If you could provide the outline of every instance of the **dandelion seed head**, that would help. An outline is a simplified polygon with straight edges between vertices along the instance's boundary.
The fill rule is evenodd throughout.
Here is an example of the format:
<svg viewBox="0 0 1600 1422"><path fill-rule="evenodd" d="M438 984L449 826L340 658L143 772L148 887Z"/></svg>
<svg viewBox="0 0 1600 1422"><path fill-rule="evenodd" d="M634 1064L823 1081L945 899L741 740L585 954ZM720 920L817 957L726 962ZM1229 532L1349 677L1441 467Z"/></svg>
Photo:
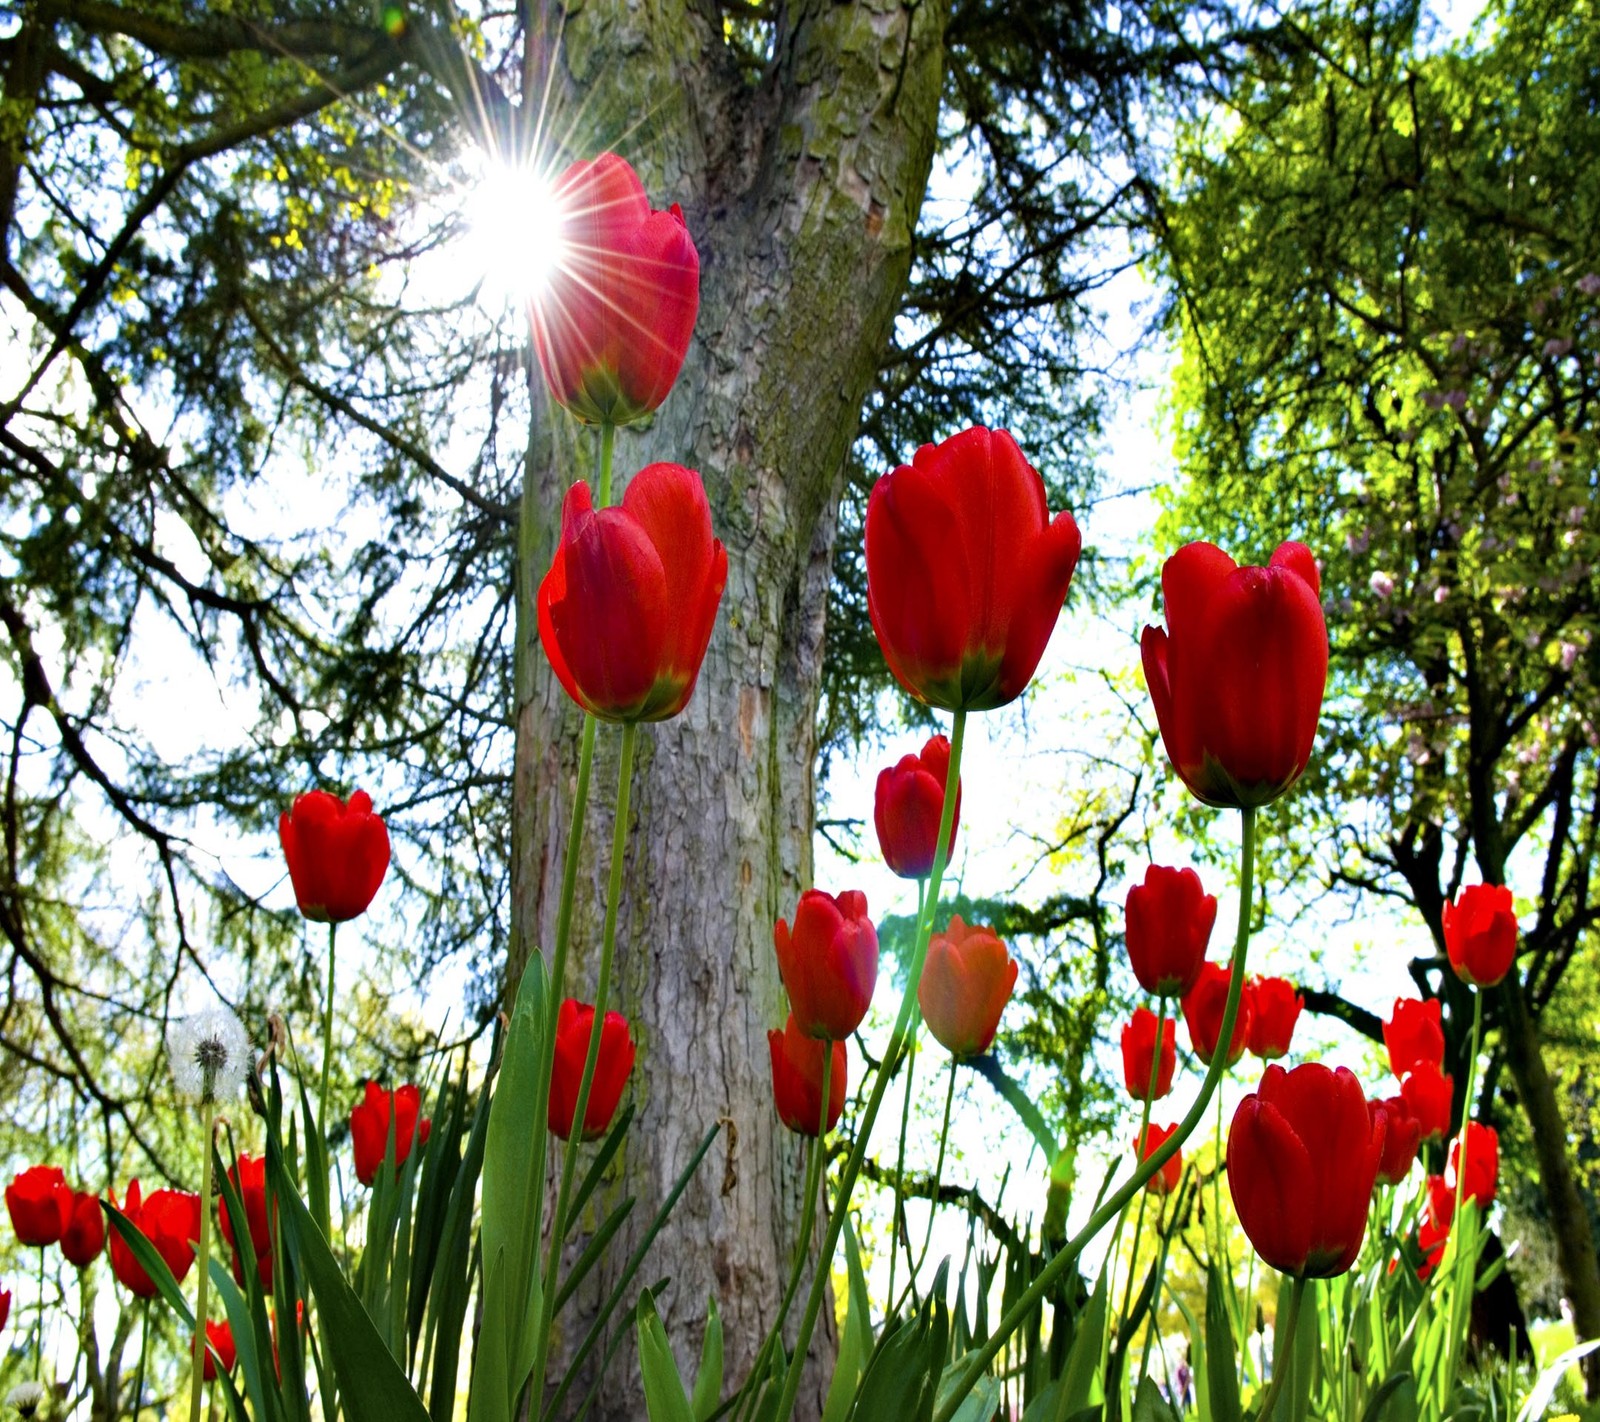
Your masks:
<svg viewBox="0 0 1600 1422"><path fill-rule="evenodd" d="M252 1065L252 1049L245 1027L232 1012L220 1007L206 1010L175 1022L169 1030L168 1049L174 1081L181 1094L206 1103L230 1099L236 1095Z"/></svg>
<svg viewBox="0 0 1600 1422"><path fill-rule="evenodd" d="M44 1388L36 1381L26 1381L11 1388L6 1395L5 1402L8 1407L13 1408L25 1419L31 1419L39 1408L44 1398Z"/></svg>

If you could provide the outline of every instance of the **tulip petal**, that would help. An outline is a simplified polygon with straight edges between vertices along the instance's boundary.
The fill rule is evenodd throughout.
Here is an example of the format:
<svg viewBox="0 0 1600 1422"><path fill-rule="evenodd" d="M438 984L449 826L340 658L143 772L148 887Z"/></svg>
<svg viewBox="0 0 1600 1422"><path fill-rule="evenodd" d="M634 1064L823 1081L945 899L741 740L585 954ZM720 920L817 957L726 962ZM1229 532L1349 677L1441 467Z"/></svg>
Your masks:
<svg viewBox="0 0 1600 1422"><path fill-rule="evenodd" d="M1315 1184L1311 1159L1303 1142L1278 1107L1258 1095L1245 1097L1235 1114L1228 1138L1227 1171L1230 1191L1240 1221L1261 1259L1286 1273L1295 1274L1303 1269L1312 1244L1312 1221L1309 1206Z"/></svg>

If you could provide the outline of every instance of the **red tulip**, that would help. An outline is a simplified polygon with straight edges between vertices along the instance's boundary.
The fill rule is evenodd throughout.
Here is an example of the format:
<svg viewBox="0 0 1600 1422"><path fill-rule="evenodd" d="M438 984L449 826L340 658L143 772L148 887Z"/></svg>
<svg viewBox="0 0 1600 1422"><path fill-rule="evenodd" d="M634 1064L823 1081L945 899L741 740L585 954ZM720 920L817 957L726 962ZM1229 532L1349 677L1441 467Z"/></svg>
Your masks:
<svg viewBox="0 0 1600 1422"><path fill-rule="evenodd" d="M1402 1097L1396 1096L1387 1099L1368 1101L1369 1111L1375 1125L1378 1115L1383 1115L1386 1121L1383 1151L1376 1177L1376 1184L1395 1186L1405 1179L1415 1161L1421 1140L1421 1126L1411 1115Z"/></svg>
<svg viewBox="0 0 1600 1422"><path fill-rule="evenodd" d="M875 985L878 965L878 939L867 913L866 895L852 890L835 896L812 888L801 894L792 931L784 918L775 924L774 937L779 968L798 1025L806 1035L843 1040L859 1026L867 1011Z"/></svg>
<svg viewBox="0 0 1600 1422"><path fill-rule="evenodd" d="M569 998L562 1002L557 1019L555 1051L547 1117L549 1130L565 1141L571 1133L594 1021L594 1007ZM602 1024L599 1051L582 1125L582 1139L591 1140L603 1135L610 1125L635 1062L636 1051L627 1020L620 1012L608 1011Z"/></svg>
<svg viewBox="0 0 1600 1422"><path fill-rule="evenodd" d="M1402 1079L1421 1063L1440 1069L1444 1060L1445 1042L1441 1024L1441 1004L1439 999L1397 999L1390 1019L1383 1024L1383 1037L1392 1070L1397 1079Z"/></svg>
<svg viewBox="0 0 1600 1422"><path fill-rule="evenodd" d="M680 372L694 328L699 297L699 260L678 206L654 212L636 172L622 157L608 151L593 161L575 161L553 185L552 197L560 216L561 254L554 271L529 302L534 345L552 397L583 422L623 424L639 420L662 404Z"/></svg>
<svg viewBox="0 0 1600 1422"><path fill-rule="evenodd" d="M296 797L290 811L280 815L279 835L300 911L309 921L342 923L365 913L387 872L391 855L388 832L382 818L373 813L371 797L357 790L347 803L326 791L314 790Z"/></svg>
<svg viewBox="0 0 1600 1422"><path fill-rule="evenodd" d="M676 716L689 702L709 641L727 575L727 552L712 533L710 512L699 473L679 465L659 463L647 466L630 481L619 506L594 511L589 486L581 480L570 487L563 505L561 539L537 598L540 638L553 670L572 700L599 718L616 722L658 721Z"/></svg>
<svg viewBox="0 0 1600 1422"><path fill-rule="evenodd" d="M73 1192L68 1223L62 1234L60 1243L63 1256L77 1268L87 1267L104 1250L106 1239L105 1218L97 1196L86 1192Z"/></svg>
<svg viewBox="0 0 1600 1422"><path fill-rule="evenodd" d="M1422 1141L1438 1140L1449 1133L1453 1099L1453 1078L1427 1062L1419 1062L1401 1082L1401 1094L1406 1108L1419 1126Z"/></svg>
<svg viewBox="0 0 1600 1422"><path fill-rule="evenodd" d="M218 1359L224 1372L231 1372L236 1365L236 1349L230 1323L223 1321L208 1321L205 1326L207 1346L203 1359L203 1381L216 1381Z"/></svg>
<svg viewBox="0 0 1600 1422"><path fill-rule="evenodd" d="M161 1188L142 1198L138 1179L130 1180L122 1212L126 1219L144 1234L180 1284L186 1276L195 1259L194 1246L199 1237L201 1204L199 1194ZM155 1298L158 1289L120 1234L113 1230L110 1235L110 1259L114 1277L139 1298ZM114 1192L108 1191L107 1197L114 1207L117 1203Z"/></svg>
<svg viewBox="0 0 1600 1422"><path fill-rule="evenodd" d="M829 1070L827 1114L824 1131L833 1130L842 1114L848 1074L846 1048L842 1041L825 1042L801 1032L791 1011L783 1031L768 1030L775 1104L780 1118L787 1127L798 1134L815 1137L822 1114L822 1084L824 1053L831 1050L833 1062Z"/></svg>
<svg viewBox="0 0 1600 1422"><path fill-rule="evenodd" d="M1316 562L1307 547L1293 542L1280 545L1267 568L1243 567L1210 543L1189 543L1164 563L1162 582L1169 631L1149 626L1141 638L1144 670L1166 751L1181 779L1204 803L1226 807L1260 806L1274 800L1292 786L1309 763L1326 680L1328 647Z"/></svg>
<svg viewBox="0 0 1600 1422"><path fill-rule="evenodd" d="M57 1243L70 1222L73 1196L60 1167L39 1165L28 1168L15 1177L5 1190L5 1201L18 1242L27 1246L42 1247Z"/></svg>
<svg viewBox="0 0 1600 1422"><path fill-rule="evenodd" d="M1174 1153L1147 1181L1145 1188L1155 1194L1168 1195L1178 1187L1182 1171L1182 1150ZM1136 1160L1141 1163L1161 1147L1177 1128L1175 1124L1164 1127L1151 1122L1146 1128L1143 1137L1135 1137L1134 1144Z"/></svg>
<svg viewBox="0 0 1600 1422"><path fill-rule="evenodd" d="M228 1174L241 1198L252 1251L256 1261L257 1275L263 1294L273 1293L273 1256L267 1204L265 1158L242 1153ZM237 1244L231 1215L225 1206L220 1213L221 1233L226 1243L234 1250L232 1268L235 1279L242 1287L244 1283L244 1265ZM376 1160L372 1162L371 1176L362 1180L369 1185L382 1158L387 1135L388 1094L377 1088L382 1103L375 1108L385 1117ZM357 1144L358 1176L362 1158L370 1145L370 1141ZM366 1109L363 1105L352 1116L352 1139L357 1142L356 1116ZM363 1120L362 1130L370 1133L370 1121ZM413 1105L410 1116L414 1127L416 1109ZM402 1101L401 1116L404 1121L406 1106ZM369 1093L377 1084L368 1082Z"/></svg>
<svg viewBox="0 0 1600 1422"><path fill-rule="evenodd" d="M1267 1067L1256 1092L1244 1098L1234 1116L1228 1139L1227 1169L1230 1191L1242 1226L1260 1257L1283 1273L1308 1277L1331 1277L1347 1271L1359 1255L1375 1178L1383 1153L1386 1117L1372 1118L1359 1081L1348 1069L1307 1062L1288 1072L1276 1064Z"/></svg>
<svg viewBox="0 0 1600 1422"><path fill-rule="evenodd" d="M1284 1056L1289 1051L1295 1026L1304 1004L1304 997L1297 993L1294 984L1281 977L1260 977L1247 982L1246 991L1250 1000L1250 1022L1248 1034L1248 1049L1260 1059L1271 1060Z"/></svg>
<svg viewBox="0 0 1600 1422"><path fill-rule="evenodd" d="M1150 1091L1150 1076L1156 1057L1157 1016L1141 1006L1135 1010L1129 1023L1122 1029L1121 1044L1126 1090L1134 1100L1143 1102ZM1165 1097L1171 1091L1176 1059L1176 1021L1168 1016L1162 1023L1160 1054L1153 1099Z"/></svg>
<svg viewBox="0 0 1600 1422"><path fill-rule="evenodd" d="M1482 988L1495 986L1504 978L1514 962L1517 945L1518 925L1510 888L1476 883L1465 888L1454 902L1445 904L1442 913L1442 926L1449 960L1458 978L1469 985Z"/></svg>
<svg viewBox="0 0 1600 1422"><path fill-rule="evenodd" d="M992 1044L1001 1014L1012 993L1018 973L1018 964L1010 956L1006 945L989 927L965 924L959 915L953 915L944 932L932 934L918 991L919 1006L932 1035L956 1058L983 1054Z"/></svg>
<svg viewBox="0 0 1600 1422"><path fill-rule="evenodd" d="M1419 1279L1426 1280L1437 1268L1442 1258L1453 1222L1455 1203L1455 1188L1442 1176L1432 1175L1427 1178L1425 1189L1425 1200L1418 1227L1418 1244L1426 1259L1417 1271Z"/></svg>
<svg viewBox="0 0 1600 1422"><path fill-rule="evenodd" d="M1205 893L1198 874L1191 868L1177 869L1151 864L1142 882L1129 890L1126 905L1126 948L1135 976L1146 991L1165 997L1180 997L1188 993L1199 979L1217 913L1217 898Z"/></svg>
<svg viewBox="0 0 1600 1422"><path fill-rule="evenodd" d="M870 495L865 530L869 614L885 659L899 683L919 701L948 710L984 710L1004 705L1019 696L1033 675L1059 615L1082 543L1070 513L1049 518L1043 482L1007 432L975 427L917 451L912 462L880 478Z"/></svg>
<svg viewBox="0 0 1600 1422"><path fill-rule="evenodd" d="M0 1332L4 1329L8 1320L12 1299L11 1290L0 1290Z"/></svg>
<svg viewBox="0 0 1600 1422"><path fill-rule="evenodd" d="M1474 1200L1484 1211L1493 1203L1497 1190L1499 1159L1498 1135L1496 1129L1470 1120L1464 1126L1460 1137L1452 1144L1447 1175L1452 1188L1460 1177L1462 1198ZM1462 1165L1463 1143L1465 1147L1465 1166Z"/></svg>
<svg viewBox="0 0 1600 1422"><path fill-rule="evenodd" d="M391 1127L391 1109L394 1117L394 1155L397 1170L409 1157L415 1140L426 1145L431 1129L431 1119L418 1120L421 1107L420 1089L414 1084L405 1084L391 1092L370 1080L365 1083L363 1099L350 1113L350 1126L354 1163L358 1181L371 1186L386 1155ZM252 1217L250 1224L253 1248L257 1238L257 1221ZM265 1235L265 1204L263 1196L261 1227ZM258 1259L263 1256L258 1247Z"/></svg>
<svg viewBox="0 0 1600 1422"><path fill-rule="evenodd" d="M1231 969L1206 961L1195 985L1181 1000L1181 1008L1194 1050L1204 1064L1209 1065L1217 1048L1231 982ZM1249 996L1241 996L1225 1063L1230 1066L1237 1062L1245 1050L1249 1037L1251 1020Z"/></svg>
<svg viewBox="0 0 1600 1422"><path fill-rule="evenodd" d="M881 771L876 783L874 818L881 853L890 870L903 878L922 879L932 872L951 747L943 734L930 738L919 755L904 755L897 764ZM945 857L951 856L959 822L961 788L958 779L954 814Z"/></svg>

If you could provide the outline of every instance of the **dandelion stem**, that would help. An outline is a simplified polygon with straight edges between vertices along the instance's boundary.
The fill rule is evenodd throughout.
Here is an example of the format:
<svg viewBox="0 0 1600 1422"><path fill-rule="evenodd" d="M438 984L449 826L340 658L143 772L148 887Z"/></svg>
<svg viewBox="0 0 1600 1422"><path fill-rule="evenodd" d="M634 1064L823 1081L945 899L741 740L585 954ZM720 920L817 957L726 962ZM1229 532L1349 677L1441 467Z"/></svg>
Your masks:
<svg viewBox="0 0 1600 1422"><path fill-rule="evenodd" d="M200 1225L197 1255L198 1273L189 1416L191 1422L199 1422L206 1346L206 1318L209 1269L210 1227L213 1160L213 1135L215 1124L215 1100L209 1090L201 1104L204 1125Z"/></svg>

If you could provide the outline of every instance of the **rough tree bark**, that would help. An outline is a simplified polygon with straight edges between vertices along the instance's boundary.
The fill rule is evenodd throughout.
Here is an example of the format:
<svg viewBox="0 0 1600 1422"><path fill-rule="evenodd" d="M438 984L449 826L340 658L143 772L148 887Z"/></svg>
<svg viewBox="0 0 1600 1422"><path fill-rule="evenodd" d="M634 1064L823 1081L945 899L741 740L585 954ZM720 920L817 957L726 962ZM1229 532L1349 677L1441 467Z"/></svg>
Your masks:
<svg viewBox="0 0 1600 1422"><path fill-rule="evenodd" d="M624 1257L706 1129L720 1118L725 1132L657 1244L640 1282L671 1278L658 1303L682 1365L692 1370L711 1294L724 1319L728 1381L741 1381L774 1314L799 1212L801 1149L772 1113L766 1029L782 1023L771 927L810 882L816 716L828 579L844 462L911 263L911 241L934 153L943 64L941 3L811 1L779 9L772 58L756 85L732 69L715 6L590 4L568 11L558 47L529 46L530 79L554 63L551 128L575 155L613 145L637 165L657 206L680 201L703 260L699 328L679 384L646 432L618 434L616 491L647 461L671 458L701 470L730 565L724 603L695 695L684 715L642 733L618 940L618 1006L632 1018L641 1053L632 1089L638 1112L615 1191L639 1197L613 1258ZM555 543L561 494L587 457L574 448L561 418L545 421L530 440L531 537L537 553L518 581L522 675L517 720L513 983L529 954L552 942L580 724L538 650L530 600ZM616 735L601 728L567 992L592 998L615 783ZM629 1348L608 1379L598 1417L636 1419L644 1412ZM819 1331L798 1415L817 1416L833 1353L832 1326ZM565 1318L552 1376L611 1282L602 1271Z"/></svg>

